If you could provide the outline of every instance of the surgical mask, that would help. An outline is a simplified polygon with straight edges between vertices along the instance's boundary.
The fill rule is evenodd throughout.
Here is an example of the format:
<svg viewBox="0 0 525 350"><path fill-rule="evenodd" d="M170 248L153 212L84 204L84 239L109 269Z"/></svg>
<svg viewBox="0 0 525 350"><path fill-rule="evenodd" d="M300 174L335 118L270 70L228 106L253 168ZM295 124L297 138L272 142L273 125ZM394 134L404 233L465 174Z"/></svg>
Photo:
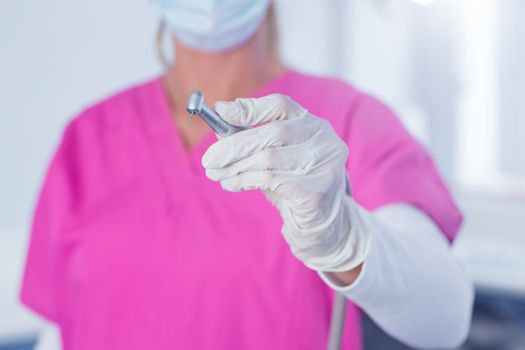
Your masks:
<svg viewBox="0 0 525 350"><path fill-rule="evenodd" d="M222 52L241 45L253 36L264 18L268 8L270 0L154 0L158 7L172 34L185 45L200 51L211 52Z"/></svg>

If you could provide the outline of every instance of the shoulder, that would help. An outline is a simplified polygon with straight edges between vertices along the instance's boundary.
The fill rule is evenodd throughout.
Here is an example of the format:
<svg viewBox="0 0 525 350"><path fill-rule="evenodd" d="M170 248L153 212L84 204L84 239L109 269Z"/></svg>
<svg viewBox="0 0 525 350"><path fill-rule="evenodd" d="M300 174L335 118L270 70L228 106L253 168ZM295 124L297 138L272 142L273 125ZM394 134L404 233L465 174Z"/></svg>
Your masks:
<svg viewBox="0 0 525 350"><path fill-rule="evenodd" d="M390 108L374 96L360 90L353 85L338 78L293 73L292 81L293 85L292 90L299 102L314 114L330 121L341 137L348 139L350 133L356 129L371 129L378 132L385 131L393 127L397 128L401 126L398 119Z"/></svg>
<svg viewBox="0 0 525 350"><path fill-rule="evenodd" d="M83 188L89 197L91 193L105 192L142 174L144 167L137 166L150 159L147 145L148 139L144 133L144 119L152 115L151 109L156 102L155 98L158 94L159 83L157 79L127 89L90 106L70 121L64 130L51 168L60 170L76 189Z"/></svg>
<svg viewBox="0 0 525 350"><path fill-rule="evenodd" d="M366 96L352 85L337 77L321 76L310 74L306 74L298 72L292 72L290 78L291 90L301 99L310 104L323 104L324 106L339 107L348 107L356 102L360 99Z"/></svg>
<svg viewBox="0 0 525 350"><path fill-rule="evenodd" d="M127 88L101 100L84 109L68 123L67 129L74 129L97 128L99 131L121 129L126 129L134 127L140 122L140 115L146 113L151 97L158 93L160 85L160 79L156 78Z"/></svg>
<svg viewBox="0 0 525 350"><path fill-rule="evenodd" d="M78 162L86 163L88 160L107 159L111 156L125 157L130 150L137 146L137 142L143 139L144 120L152 115L152 108L157 108L159 96L161 89L160 79L157 78L131 87L114 94L90 106L70 120L63 131L60 149L77 158L83 156Z"/></svg>

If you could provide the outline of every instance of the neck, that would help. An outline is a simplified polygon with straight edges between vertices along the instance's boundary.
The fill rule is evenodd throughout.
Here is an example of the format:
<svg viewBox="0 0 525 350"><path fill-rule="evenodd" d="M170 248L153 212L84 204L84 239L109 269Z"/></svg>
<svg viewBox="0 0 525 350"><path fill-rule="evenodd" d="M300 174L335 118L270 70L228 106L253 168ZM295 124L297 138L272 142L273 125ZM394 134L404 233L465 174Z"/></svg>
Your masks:
<svg viewBox="0 0 525 350"><path fill-rule="evenodd" d="M206 102L211 105L218 100L232 100L238 97L244 97L248 96L261 86L284 72L285 68L279 61L264 36L263 27L250 41L237 48L224 53L213 54L197 51L186 47L175 41L176 57L176 63L169 68L166 75L174 110L175 116L185 114L185 104L190 91L199 90L204 92L206 96Z"/></svg>

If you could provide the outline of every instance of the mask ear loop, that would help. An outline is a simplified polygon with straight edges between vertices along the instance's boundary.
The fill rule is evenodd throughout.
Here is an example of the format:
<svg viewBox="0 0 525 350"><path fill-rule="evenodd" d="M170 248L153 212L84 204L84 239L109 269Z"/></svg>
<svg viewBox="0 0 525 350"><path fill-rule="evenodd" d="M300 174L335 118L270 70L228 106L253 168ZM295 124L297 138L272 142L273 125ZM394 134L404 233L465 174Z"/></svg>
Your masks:
<svg viewBox="0 0 525 350"><path fill-rule="evenodd" d="M164 45L164 38L167 26L165 20L161 20L159 24L159 25L156 36L156 46L157 56L160 62L165 69L167 69L170 65L170 63L166 55Z"/></svg>

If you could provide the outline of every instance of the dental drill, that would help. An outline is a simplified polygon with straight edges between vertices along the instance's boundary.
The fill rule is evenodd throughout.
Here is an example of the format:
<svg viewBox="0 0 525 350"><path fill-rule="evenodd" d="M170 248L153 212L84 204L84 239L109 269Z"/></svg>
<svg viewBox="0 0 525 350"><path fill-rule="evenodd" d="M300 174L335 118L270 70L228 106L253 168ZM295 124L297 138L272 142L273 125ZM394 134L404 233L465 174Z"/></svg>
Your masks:
<svg viewBox="0 0 525 350"><path fill-rule="evenodd" d="M246 128L235 126L230 124L221 118L218 113L204 103L204 94L199 91L193 91L190 95L187 102L187 110L190 115L190 123L192 118L195 114L196 115L200 116L217 134L223 137L229 136L233 134L246 129Z"/></svg>

